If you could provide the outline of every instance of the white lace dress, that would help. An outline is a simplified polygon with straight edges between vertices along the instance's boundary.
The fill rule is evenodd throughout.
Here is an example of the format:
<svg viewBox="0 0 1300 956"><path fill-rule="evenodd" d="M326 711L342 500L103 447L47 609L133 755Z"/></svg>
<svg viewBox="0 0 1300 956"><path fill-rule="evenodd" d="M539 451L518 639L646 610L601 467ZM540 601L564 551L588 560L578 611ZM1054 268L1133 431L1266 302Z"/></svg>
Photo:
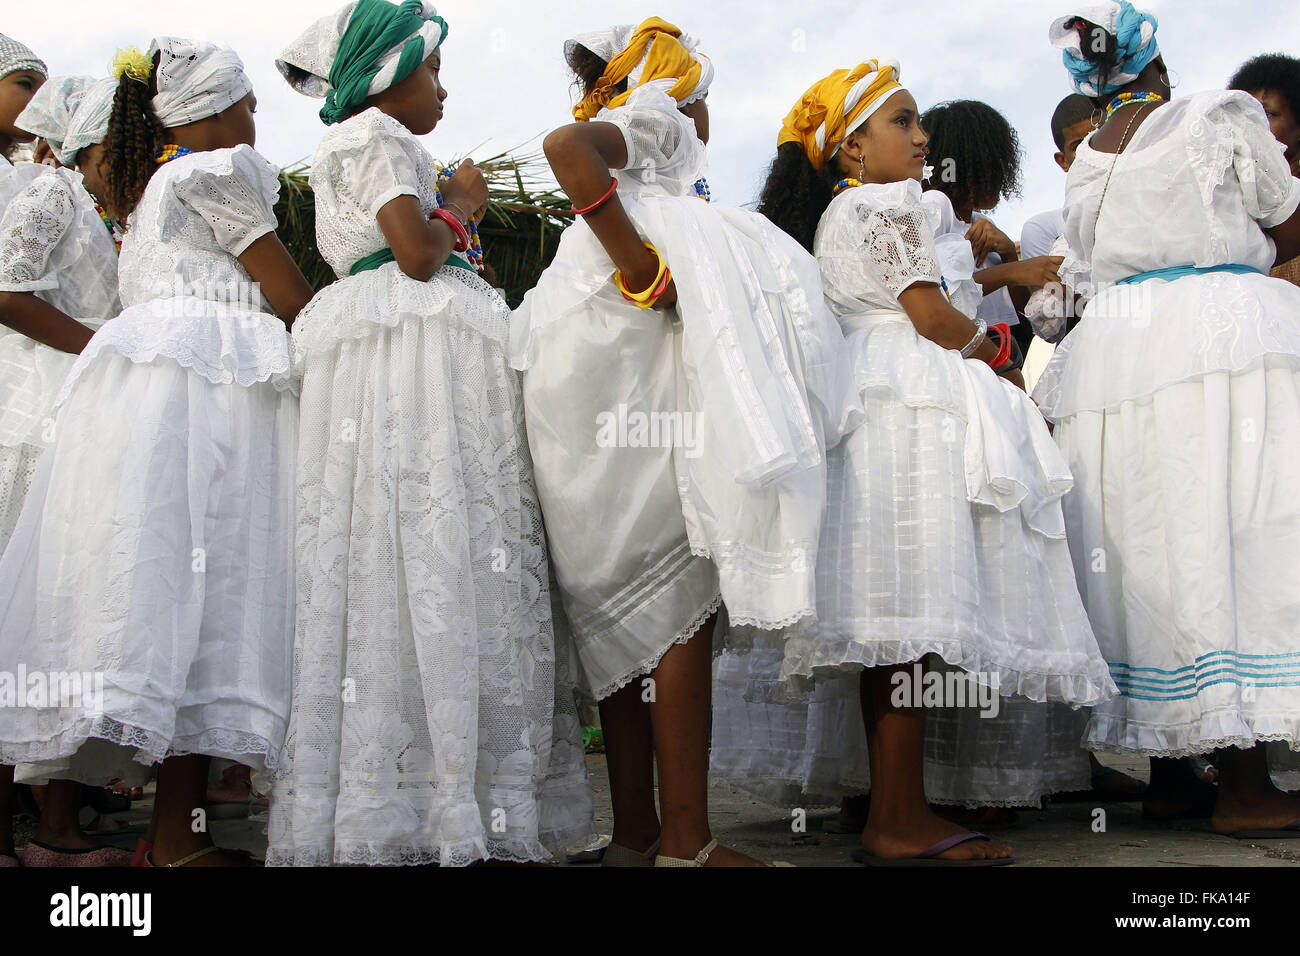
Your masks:
<svg viewBox="0 0 1300 956"><path fill-rule="evenodd" d="M117 293L117 249L77 171L30 165L13 179L23 183L11 198L0 223L0 292L31 293L93 329L120 311ZM33 477L41 452L55 437L53 401L76 356L53 349L10 329L0 327L0 553L9 539Z"/></svg>
<svg viewBox="0 0 1300 956"><path fill-rule="evenodd" d="M293 707L284 760L274 785L267 860L270 864L466 864L483 859L540 860L593 834L592 800L578 722L567 633L553 628L544 535L524 429L519 382L506 357L507 307L499 295L460 259L423 283L404 275L395 261L349 277L351 264L388 246L375 214L397 195L415 196L426 214L436 207L434 162L414 134L375 108L330 127L317 151L311 173L319 249L341 279L314 297L293 328L296 370L302 377L296 532L298 570Z"/></svg>
<svg viewBox="0 0 1300 956"><path fill-rule="evenodd" d="M248 146L186 155L158 168L130 219L118 267L123 313L100 329L76 361L57 398L56 439L44 456L0 567L0 672L77 672L92 676L92 692L38 706L0 709L0 762L31 763L18 773L32 780L54 777L101 783L175 754L202 753L273 768L288 720L292 635L292 489L298 401L290 390L288 336L282 321L269 313L236 256L275 227L276 170Z"/></svg>
<svg viewBox="0 0 1300 956"><path fill-rule="evenodd" d="M511 361L522 370L528 431L557 579L574 630L586 689L599 700L652 668L675 642L684 642L724 600L733 621L766 628L785 626L814 613L814 562L825 497L825 452L862 413L842 353L842 335L820 299L816 264L794 241L754 212L702 203L691 187L704 172L705 150L690 121L662 91L649 84L635 90L625 105L596 117L620 127L629 159L617 176L619 197L640 233L655 245L673 271L679 301L674 311L644 311L623 299L611 280L616 267L581 218L565 231L555 259L511 319Z"/></svg>
<svg viewBox="0 0 1300 956"><path fill-rule="evenodd" d="M758 638L753 649L726 650L719 661L714 690L711 773L777 806L804 807L836 804L841 797L870 791L869 756L861 709L858 674L827 675L811 688L793 696L780 683L782 656L780 645ZM1089 762L1080 742L1088 711L1059 702L1042 703L1019 697L1000 698L997 715L991 718L974 707L942 706L927 710L924 774L925 791L930 802L971 806L1037 806L1044 795L1088 787ZM972 277L975 267L966 224L957 219L946 196L933 190L922 193L921 202L934 239L935 258L955 307L973 318L983 295ZM1051 602L1052 594L1030 596Z"/></svg>
<svg viewBox="0 0 1300 956"><path fill-rule="evenodd" d="M1000 694L1084 705L1108 698L1114 690L1074 585L1059 502L1071 479L1038 411L1023 392L995 376L987 366L920 337L896 297L915 282L941 283L934 241L915 180L847 189L833 200L819 224L815 248L829 301L845 331L868 419L830 455L828 506L818 559L818 619L815 626L796 628L786 644L781 678L799 685L814 677L917 660L929 652L998 686Z"/></svg>
<svg viewBox="0 0 1300 956"><path fill-rule="evenodd" d="M1300 648L1296 636L1296 610L1300 605L1300 502L1300 288L1267 275L1214 272L1110 285L1138 273L1181 266L1244 265L1268 273L1276 249L1262 229L1281 224L1300 206L1300 190L1257 102L1245 93L1213 92L1177 99L1152 111L1118 160L1083 141L1067 181L1066 233L1071 251L1062 266L1063 280L1096 287L1080 322L1058 347L1035 391L1077 480L1064 505L1079 589L1121 695L1095 710L1087 735L1095 747L1160 755L1201 754L1213 748L1277 739L1300 749Z"/></svg>

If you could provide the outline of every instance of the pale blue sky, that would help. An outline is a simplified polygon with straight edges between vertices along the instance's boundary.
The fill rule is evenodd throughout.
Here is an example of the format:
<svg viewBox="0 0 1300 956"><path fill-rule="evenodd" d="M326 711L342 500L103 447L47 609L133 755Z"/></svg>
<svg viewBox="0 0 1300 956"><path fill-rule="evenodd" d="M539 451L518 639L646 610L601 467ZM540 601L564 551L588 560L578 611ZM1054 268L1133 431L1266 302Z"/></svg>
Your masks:
<svg viewBox="0 0 1300 956"><path fill-rule="evenodd" d="M712 124L709 177L716 202L747 203L754 199L773 153L781 119L805 88L828 71L877 56L894 56L902 65L903 79L923 109L947 98L980 98L1002 111L1019 131L1026 153L1023 199L1005 203L992 216L1015 239L1025 217L1060 203L1064 178L1053 162L1049 122L1052 108L1070 90L1058 54L1046 41L1047 26L1069 6L1057 0L915 0L905 3L767 0L662 0L555 0L545 3L508 0L449 0L438 7L450 25L442 75L450 93L445 121L426 140L434 155L448 157L475 150L481 155L516 146L569 120L571 85L560 54L565 37L658 14L698 37L718 69L710 101ZM324 129L315 115L319 103L291 91L272 66L276 54L313 19L342 5L326 0L222 0L215 2L61 0L56 6L30 0L7 4L2 30L34 47L56 73L104 73L115 47L134 44L144 47L156 33L196 36L232 45L244 58L259 97L259 150L283 165L311 156ZM1259 52L1280 51L1300 55L1300 19L1293 0L1185 1L1145 3L1160 19L1158 40L1183 93L1223 86L1239 62Z"/></svg>

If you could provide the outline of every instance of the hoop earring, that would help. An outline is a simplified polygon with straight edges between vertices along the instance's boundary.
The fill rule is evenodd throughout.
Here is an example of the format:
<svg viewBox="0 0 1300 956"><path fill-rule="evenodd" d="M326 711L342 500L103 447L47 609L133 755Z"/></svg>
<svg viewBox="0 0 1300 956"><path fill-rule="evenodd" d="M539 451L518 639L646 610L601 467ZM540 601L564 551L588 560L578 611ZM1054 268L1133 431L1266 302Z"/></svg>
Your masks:
<svg viewBox="0 0 1300 956"><path fill-rule="evenodd" d="M1090 120L1093 130L1099 129L1102 122L1103 114L1099 108L1094 107L1090 116Z"/></svg>
<svg viewBox="0 0 1300 956"><path fill-rule="evenodd" d="M1161 75L1161 79L1167 89L1171 90L1178 85L1180 78L1177 73L1166 68Z"/></svg>

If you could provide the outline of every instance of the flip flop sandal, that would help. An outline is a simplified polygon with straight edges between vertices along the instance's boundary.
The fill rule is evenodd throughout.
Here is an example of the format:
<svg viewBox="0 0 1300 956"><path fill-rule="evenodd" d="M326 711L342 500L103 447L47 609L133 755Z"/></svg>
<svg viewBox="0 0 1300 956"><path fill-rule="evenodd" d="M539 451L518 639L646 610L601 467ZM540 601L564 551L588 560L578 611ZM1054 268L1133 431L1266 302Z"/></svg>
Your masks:
<svg viewBox="0 0 1300 956"><path fill-rule="evenodd" d="M242 856L244 851L226 850L214 844L194 852L168 864L155 864L152 859L152 850L145 852L145 866L153 868L174 868L183 867L195 860L215 852L224 852L231 856L238 858ZM262 866L262 861L252 860L251 856L244 858L242 866Z"/></svg>
<svg viewBox="0 0 1300 956"><path fill-rule="evenodd" d="M17 867L21 866L20 860L16 854L4 852L0 852L0 868L13 867Z"/></svg>
<svg viewBox="0 0 1300 956"><path fill-rule="evenodd" d="M864 849L853 850L852 857L856 862L865 866L878 867L988 867L1010 865L1017 862L1014 857L999 859L975 859L959 860L940 858L938 855L958 845L974 840L990 840L984 833L971 832L953 836L940 841L917 855L907 858L882 858L869 854Z"/></svg>
<svg viewBox="0 0 1300 956"><path fill-rule="evenodd" d="M71 849L56 848L30 839L24 850L21 862L25 868L55 867L90 868L95 867L129 867L132 855L130 851L108 846Z"/></svg>
<svg viewBox="0 0 1300 956"><path fill-rule="evenodd" d="M1300 818L1282 828L1274 829L1246 829L1233 832L1229 835L1237 839L1300 839Z"/></svg>

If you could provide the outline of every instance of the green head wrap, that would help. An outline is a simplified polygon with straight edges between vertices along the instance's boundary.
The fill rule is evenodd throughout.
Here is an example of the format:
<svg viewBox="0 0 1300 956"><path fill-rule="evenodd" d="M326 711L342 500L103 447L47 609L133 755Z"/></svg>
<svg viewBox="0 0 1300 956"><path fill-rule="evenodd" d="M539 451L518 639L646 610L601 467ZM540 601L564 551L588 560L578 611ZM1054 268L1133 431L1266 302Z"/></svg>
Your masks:
<svg viewBox="0 0 1300 956"><path fill-rule="evenodd" d="M426 58L425 42L421 32L425 23L432 21L440 26L441 34L433 49L442 43L448 32L447 22L437 15L427 18L423 15L424 3L420 0L405 0L399 6L384 0L359 0L342 35L328 75L329 89L319 116L328 125L343 121L356 113L368 95L372 82L380 72L381 61L397 44L402 44L393 75L386 86L394 85L409 76Z"/></svg>

